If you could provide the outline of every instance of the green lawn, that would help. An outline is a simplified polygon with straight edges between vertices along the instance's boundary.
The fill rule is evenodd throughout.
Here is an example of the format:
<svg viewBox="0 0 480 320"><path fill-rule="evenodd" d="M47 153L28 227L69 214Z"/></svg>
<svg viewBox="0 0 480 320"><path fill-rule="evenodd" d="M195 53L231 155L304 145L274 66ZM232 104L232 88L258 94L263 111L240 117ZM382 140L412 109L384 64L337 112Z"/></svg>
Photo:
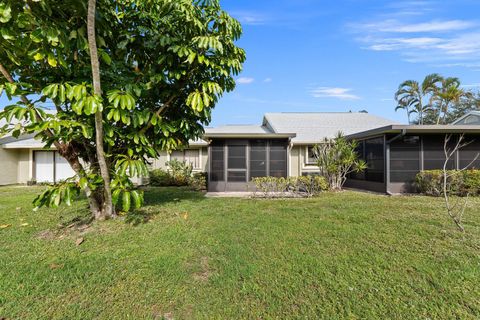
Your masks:
<svg viewBox="0 0 480 320"><path fill-rule="evenodd" d="M443 212L441 199L422 197L392 197L350 192L323 195L314 199L267 200L204 198L201 194L177 189L151 189L146 192L147 206L142 214L150 217L149 223L127 224L124 219L92 224L89 228L70 226L72 219L84 216L85 200L73 208L31 210L31 200L41 188L9 187L0 189L0 225L12 225L0 230L0 318L19 319L275 319L297 318L354 319L480 319L480 199L473 199L466 215L466 235L459 234ZM138 222L143 216L127 216L128 221ZM75 244L79 238L85 239L81 245Z"/></svg>

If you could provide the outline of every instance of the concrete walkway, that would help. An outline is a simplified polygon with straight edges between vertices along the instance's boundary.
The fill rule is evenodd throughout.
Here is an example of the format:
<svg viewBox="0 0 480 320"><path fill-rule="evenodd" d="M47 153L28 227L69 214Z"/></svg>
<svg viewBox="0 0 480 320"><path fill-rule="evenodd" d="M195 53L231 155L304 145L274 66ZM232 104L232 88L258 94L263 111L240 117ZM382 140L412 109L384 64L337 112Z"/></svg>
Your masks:
<svg viewBox="0 0 480 320"><path fill-rule="evenodd" d="M253 196L255 194L252 192L207 192L205 196L207 197L218 198L249 198Z"/></svg>

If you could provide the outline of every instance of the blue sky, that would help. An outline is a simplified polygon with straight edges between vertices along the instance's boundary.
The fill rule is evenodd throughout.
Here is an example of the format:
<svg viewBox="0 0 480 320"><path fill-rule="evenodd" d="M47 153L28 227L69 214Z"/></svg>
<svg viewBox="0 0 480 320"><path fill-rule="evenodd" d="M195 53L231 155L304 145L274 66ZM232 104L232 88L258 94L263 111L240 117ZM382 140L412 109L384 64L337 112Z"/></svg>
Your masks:
<svg viewBox="0 0 480 320"><path fill-rule="evenodd" d="M238 78L236 90L224 96L214 111L212 125L260 123L264 112L334 112L366 110L371 113L406 123L406 114L395 111L394 93L401 82L408 79L422 80L425 75L436 72L446 76L455 76L460 78L466 89L480 90L480 0L406 1L341 0L337 1L305 0L222 0L221 4L225 10L242 22L245 32L238 44L247 51L247 60L242 73Z"/></svg>
<svg viewBox="0 0 480 320"><path fill-rule="evenodd" d="M408 79L422 80L425 75L436 72L446 76L455 76L460 78L467 89L480 91L480 0L403 0L399 1L353 0L221 0L222 7L243 23L244 35L238 44L247 51L247 59L242 74L238 77L236 90L224 96L214 110L211 126L230 124L256 124L261 122L263 114L267 112L340 112L364 110L400 122L406 122L406 115L402 112L395 112L394 93L401 82ZM9 103L4 94L0 99L1 107Z"/></svg>

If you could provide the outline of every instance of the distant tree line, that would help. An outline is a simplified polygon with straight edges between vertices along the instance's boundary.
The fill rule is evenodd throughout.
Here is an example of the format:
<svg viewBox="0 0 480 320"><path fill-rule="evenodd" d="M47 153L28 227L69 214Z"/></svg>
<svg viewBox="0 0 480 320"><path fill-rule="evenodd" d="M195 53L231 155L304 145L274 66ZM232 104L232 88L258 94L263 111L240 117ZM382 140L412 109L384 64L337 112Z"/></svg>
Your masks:
<svg viewBox="0 0 480 320"><path fill-rule="evenodd" d="M460 80L454 77L444 77L438 74L431 74L426 76L422 83L412 80L404 81L399 87L395 95L395 100L397 103L396 110L403 110L407 113L409 124L448 124L452 122L472 110L480 110L480 93L467 90L462 88Z"/></svg>

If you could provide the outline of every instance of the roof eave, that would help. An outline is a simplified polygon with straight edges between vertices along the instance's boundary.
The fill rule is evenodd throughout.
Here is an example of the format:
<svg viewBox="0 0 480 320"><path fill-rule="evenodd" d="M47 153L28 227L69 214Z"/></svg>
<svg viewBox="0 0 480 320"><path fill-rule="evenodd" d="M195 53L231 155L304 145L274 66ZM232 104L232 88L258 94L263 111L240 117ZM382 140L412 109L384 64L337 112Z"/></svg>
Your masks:
<svg viewBox="0 0 480 320"><path fill-rule="evenodd" d="M208 133L210 134L206 134L202 137L205 139L214 138L292 138L296 137L296 134L292 133L278 134L274 133L270 134L266 133Z"/></svg>
<svg viewBox="0 0 480 320"><path fill-rule="evenodd" d="M356 139L370 137L375 135L393 133L460 133L480 133L480 126L476 125L392 125L390 126L382 127L346 136L346 138L351 139Z"/></svg>

